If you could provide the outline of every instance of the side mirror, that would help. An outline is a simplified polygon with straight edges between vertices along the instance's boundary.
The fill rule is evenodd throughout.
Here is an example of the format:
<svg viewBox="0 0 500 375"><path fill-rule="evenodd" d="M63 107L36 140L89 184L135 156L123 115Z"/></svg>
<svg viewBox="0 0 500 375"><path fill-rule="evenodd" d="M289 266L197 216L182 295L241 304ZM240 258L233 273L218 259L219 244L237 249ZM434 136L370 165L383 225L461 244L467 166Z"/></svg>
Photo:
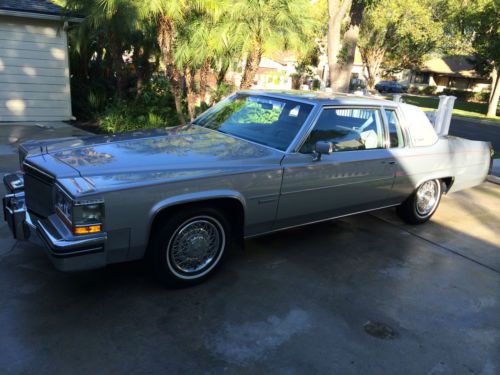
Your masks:
<svg viewBox="0 0 500 375"><path fill-rule="evenodd" d="M327 155L331 154L334 150L334 146L332 142L318 141L315 146L314 154L315 154L313 161L320 161L321 159L322 154L327 154Z"/></svg>

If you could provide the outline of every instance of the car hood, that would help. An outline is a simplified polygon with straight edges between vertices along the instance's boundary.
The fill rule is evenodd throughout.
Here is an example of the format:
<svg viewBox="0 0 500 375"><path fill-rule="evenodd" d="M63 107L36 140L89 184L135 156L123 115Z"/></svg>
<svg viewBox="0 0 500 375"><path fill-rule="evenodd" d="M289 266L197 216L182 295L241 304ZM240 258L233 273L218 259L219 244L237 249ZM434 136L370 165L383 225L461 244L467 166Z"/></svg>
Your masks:
<svg viewBox="0 0 500 375"><path fill-rule="evenodd" d="M120 185L143 184L175 179L189 178L228 173L265 167L271 164L279 164L283 154L276 150L198 126L181 126L167 129L158 129L107 136L94 136L46 141L42 143L28 143L22 145L28 156L41 152L72 168L94 187L93 191L112 189ZM75 188L73 181L62 181L63 185L76 194L86 192Z"/></svg>

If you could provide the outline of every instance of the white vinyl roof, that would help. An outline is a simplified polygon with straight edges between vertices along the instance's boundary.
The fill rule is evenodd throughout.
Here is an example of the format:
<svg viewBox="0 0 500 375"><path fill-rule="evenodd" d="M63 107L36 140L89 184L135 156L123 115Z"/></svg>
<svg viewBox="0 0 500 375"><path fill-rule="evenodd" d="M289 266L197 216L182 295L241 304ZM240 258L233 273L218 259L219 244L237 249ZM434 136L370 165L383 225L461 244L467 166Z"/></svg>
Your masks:
<svg viewBox="0 0 500 375"><path fill-rule="evenodd" d="M437 142L438 137L433 127L425 113L419 107L403 103L400 103L399 106L404 116L413 146L419 147L420 146L430 146Z"/></svg>

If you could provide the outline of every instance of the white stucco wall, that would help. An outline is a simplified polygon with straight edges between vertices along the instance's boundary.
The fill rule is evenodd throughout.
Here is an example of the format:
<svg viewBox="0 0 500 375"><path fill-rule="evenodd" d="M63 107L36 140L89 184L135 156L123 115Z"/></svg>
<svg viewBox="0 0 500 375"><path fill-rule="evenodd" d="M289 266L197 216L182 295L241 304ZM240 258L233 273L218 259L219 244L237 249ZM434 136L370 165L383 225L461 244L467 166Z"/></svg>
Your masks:
<svg viewBox="0 0 500 375"><path fill-rule="evenodd" d="M58 22L15 17L0 16L0 121L54 121L67 120L71 118L71 107L67 45L67 36L62 27L62 22Z"/></svg>

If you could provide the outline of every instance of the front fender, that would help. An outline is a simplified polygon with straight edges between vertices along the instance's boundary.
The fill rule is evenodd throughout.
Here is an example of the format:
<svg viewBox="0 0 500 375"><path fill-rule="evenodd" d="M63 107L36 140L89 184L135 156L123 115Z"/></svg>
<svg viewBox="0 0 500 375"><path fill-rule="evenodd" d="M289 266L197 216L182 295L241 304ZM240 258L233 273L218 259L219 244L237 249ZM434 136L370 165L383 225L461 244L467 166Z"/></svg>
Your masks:
<svg viewBox="0 0 500 375"><path fill-rule="evenodd" d="M229 198L238 200L241 204L244 210L246 210L246 202L244 196L240 192L232 190L220 189L222 190L216 190L202 191L178 195L172 196L158 202L152 207L149 213L149 230L157 214L166 208L182 204L200 202L214 199Z"/></svg>

